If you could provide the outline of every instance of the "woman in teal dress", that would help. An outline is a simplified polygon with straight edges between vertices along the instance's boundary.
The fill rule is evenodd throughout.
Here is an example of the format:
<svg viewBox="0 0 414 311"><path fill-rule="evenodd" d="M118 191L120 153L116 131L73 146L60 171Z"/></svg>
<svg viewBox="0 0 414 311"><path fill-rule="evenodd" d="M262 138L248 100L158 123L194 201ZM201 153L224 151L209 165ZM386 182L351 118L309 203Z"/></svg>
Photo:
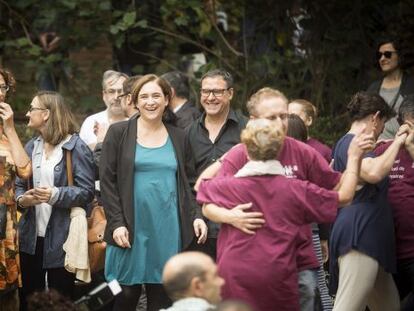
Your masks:
<svg viewBox="0 0 414 311"><path fill-rule="evenodd" d="M146 75L135 83L132 95L140 114L127 121L114 124L109 129L103 145L100 167L101 185L101 192L108 223L105 232L105 239L108 243L106 255L105 276L108 281L116 279L121 284L123 292L115 298L114 310L135 310L141 292L142 284L146 287L148 310L158 310L169 306L170 302L163 289L161 282L162 269L168 259L188 246L196 234L199 244L205 241L207 229L190 189L187 176L193 174L192 159L185 144L184 133L169 123L167 116L170 112L168 105L171 95L170 87L164 80L154 75Z"/></svg>

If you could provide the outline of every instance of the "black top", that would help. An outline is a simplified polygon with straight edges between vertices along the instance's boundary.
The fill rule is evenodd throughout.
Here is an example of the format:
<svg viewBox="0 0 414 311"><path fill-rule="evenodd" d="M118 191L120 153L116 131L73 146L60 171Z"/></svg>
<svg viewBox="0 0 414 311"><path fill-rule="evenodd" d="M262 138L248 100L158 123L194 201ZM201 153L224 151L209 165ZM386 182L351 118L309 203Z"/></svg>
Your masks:
<svg viewBox="0 0 414 311"><path fill-rule="evenodd" d="M176 116L176 126L181 128L184 129L191 125L196 119L200 117L201 113L192 103L187 101L175 114Z"/></svg>
<svg viewBox="0 0 414 311"><path fill-rule="evenodd" d="M414 77L410 76L405 73L403 73L402 79L400 87L400 95L404 97L406 97L406 96L414 93ZM368 87L367 91L370 92L379 94L383 80L383 78L380 79L374 82Z"/></svg>
<svg viewBox="0 0 414 311"><path fill-rule="evenodd" d="M112 245L116 245L112 237L113 231L117 228L123 226L128 227L130 243L133 244L134 234L134 212L133 195L140 195L133 192L134 182L134 163L136 146L137 124L137 114L128 120L112 124L109 129L103 143L100 161L100 183L103 205L107 219L107 224L104 236L105 241ZM164 123L174 147L175 155L178 163L177 174L177 186L179 198L178 206L182 246L184 250L194 238L193 225L194 218L202 218L201 211L198 207L188 182L187 174L194 175L194 169L192 156L186 143L184 131L170 124Z"/></svg>
<svg viewBox="0 0 414 311"><path fill-rule="evenodd" d="M186 130L186 138L191 149L195 165L196 176L199 176L207 167L220 158L220 157L234 146L240 142L240 136L241 132L245 127L248 120L245 116L230 109L227 119L224 125L221 129L214 143L210 140L208 131L204 124L206 115L205 112ZM208 237L216 238L219 230L219 225L212 222L208 221ZM193 187L194 179L191 183Z"/></svg>
<svg viewBox="0 0 414 311"><path fill-rule="evenodd" d="M218 135L214 143L210 140L208 131L205 126L205 118L206 116L205 111L187 130L187 139L193 155L195 163L196 174L199 176L203 170L213 163L236 144L240 143L240 136L241 132L245 127L247 123L247 118L241 114L230 109L225 123Z"/></svg>

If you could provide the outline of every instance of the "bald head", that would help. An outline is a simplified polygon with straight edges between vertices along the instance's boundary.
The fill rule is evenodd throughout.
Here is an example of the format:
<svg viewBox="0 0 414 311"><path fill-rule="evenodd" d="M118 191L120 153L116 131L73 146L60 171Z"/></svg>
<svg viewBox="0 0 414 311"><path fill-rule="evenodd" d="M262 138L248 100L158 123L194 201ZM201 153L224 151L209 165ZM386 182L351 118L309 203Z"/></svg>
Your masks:
<svg viewBox="0 0 414 311"><path fill-rule="evenodd" d="M221 299L220 294L220 289L224 282L217 274L217 268L211 257L199 252L184 252L174 256L168 260L164 267L163 274L163 285L168 294L173 301L188 297L196 297L203 298L212 303L217 303ZM214 293L211 292L213 288Z"/></svg>

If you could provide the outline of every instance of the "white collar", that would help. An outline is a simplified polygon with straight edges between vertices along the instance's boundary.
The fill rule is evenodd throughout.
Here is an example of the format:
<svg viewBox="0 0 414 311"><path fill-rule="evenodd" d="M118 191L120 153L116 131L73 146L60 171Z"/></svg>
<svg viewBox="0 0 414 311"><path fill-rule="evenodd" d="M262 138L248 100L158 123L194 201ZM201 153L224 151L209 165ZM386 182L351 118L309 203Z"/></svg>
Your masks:
<svg viewBox="0 0 414 311"><path fill-rule="evenodd" d="M281 175L285 176L285 170L280 161L276 160L269 160L267 161L248 161L235 175L235 177L258 176L263 175Z"/></svg>

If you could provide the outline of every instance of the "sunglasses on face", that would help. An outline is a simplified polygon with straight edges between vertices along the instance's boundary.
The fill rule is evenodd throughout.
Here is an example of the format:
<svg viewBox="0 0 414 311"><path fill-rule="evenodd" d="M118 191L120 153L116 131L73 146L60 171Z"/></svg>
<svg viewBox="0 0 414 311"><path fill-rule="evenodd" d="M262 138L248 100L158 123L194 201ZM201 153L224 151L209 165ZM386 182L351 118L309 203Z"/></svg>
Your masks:
<svg viewBox="0 0 414 311"><path fill-rule="evenodd" d="M382 57L383 55L386 59L390 59L391 58L393 53L397 53L397 51L386 51L384 52L376 52L376 56L377 60L380 60Z"/></svg>

